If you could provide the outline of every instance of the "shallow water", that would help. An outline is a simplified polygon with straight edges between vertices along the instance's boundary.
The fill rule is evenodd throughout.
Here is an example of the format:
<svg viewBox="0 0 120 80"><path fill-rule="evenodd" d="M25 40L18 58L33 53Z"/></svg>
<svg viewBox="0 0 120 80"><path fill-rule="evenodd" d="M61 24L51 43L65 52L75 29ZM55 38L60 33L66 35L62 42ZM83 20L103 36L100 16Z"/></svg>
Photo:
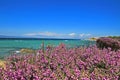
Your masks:
<svg viewBox="0 0 120 80"><path fill-rule="evenodd" d="M7 56L16 51L18 51L22 48L27 48L36 49L40 49L42 43L44 42L44 46L47 47L45 46L50 45L54 47L60 45L58 44L63 43L68 47L75 47L84 46L88 46L92 44L96 44L95 43L94 41L84 40L45 40L47 39L43 40L44 39L40 40L19 40L15 39L17 40L0 40L0 58L4 56Z"/></svg>

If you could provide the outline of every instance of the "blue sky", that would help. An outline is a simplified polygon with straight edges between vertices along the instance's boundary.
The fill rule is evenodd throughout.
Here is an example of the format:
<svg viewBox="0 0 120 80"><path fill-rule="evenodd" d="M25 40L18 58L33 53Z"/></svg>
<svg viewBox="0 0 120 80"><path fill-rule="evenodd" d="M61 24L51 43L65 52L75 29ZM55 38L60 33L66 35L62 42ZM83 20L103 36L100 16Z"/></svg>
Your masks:
<svg viewBox="0 0 120 80"><path fill-rule="evenodd" d="M120 0L0 0L0 35L18 36L35 37L42 37L69 38L80 38L84 37L101 36L116 35L120 35Z"/></svg>

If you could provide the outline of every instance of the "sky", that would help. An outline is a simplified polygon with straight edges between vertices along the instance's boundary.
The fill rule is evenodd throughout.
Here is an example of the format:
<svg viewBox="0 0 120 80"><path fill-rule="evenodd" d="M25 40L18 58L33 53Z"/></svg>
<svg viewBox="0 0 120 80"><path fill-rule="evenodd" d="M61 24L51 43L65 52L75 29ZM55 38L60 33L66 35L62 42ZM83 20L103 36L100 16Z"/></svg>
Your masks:
<svg viewBox="0 0 120 80"><path fill-rule="evenodd" d="M120 0L0 0L0 35L15 36L35 37L44 38L79 38L88 37L107 36L116 36L120 35Z"/></svg>

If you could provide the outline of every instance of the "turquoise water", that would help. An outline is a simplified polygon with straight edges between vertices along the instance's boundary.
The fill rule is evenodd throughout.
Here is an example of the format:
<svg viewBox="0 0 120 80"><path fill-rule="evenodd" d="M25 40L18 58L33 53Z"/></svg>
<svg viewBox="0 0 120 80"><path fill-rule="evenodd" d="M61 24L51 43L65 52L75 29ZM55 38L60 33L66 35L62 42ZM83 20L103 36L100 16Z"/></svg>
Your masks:
<svg viewBox="0 0 120 80"><path fill-rule="evenodd" d="M40 49L42 43L44 42L45 47L48 45L52 45L53 47L57 46L61 43L67 44L65 45L68 47L72 47L87 46L92 44L96 44L95 43L94 41L84 40L0 40L0 57L6 56L12 54L10 53L15 53L13 52L18 51L23 48L39 49Z"/></svg>

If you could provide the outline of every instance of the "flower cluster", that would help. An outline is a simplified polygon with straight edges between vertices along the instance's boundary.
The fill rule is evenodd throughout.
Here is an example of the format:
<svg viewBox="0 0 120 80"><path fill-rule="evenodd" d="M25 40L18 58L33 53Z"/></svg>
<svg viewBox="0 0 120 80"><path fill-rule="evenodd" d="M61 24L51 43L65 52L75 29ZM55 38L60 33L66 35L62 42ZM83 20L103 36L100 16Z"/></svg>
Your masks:
<svg viewBox="0 0 120 80"><path fill-rule="evenodd" d="M103 49L104 48L108 48L109 47L113 49L111 50L116 50L120 49L120 42L118 40L106 37L102 37L98 39L97 42L96 42L98 47Z"/></svg>
<svg viewBox="0 0 120 80"><path fill-rule="evenodd" d="M27 54L17 55L13 55L7 58L6 69L0 68L0 80L119 80L120 78L120 50L116 51L111 51L111 49L105 49L101 50L99 49L95 46L86 47L74 48L69 48L69 49L63 44L60 45L54 48L50 47L51 46L47 47L44 51L42 49L40 50L35 54Z"/></svg>

